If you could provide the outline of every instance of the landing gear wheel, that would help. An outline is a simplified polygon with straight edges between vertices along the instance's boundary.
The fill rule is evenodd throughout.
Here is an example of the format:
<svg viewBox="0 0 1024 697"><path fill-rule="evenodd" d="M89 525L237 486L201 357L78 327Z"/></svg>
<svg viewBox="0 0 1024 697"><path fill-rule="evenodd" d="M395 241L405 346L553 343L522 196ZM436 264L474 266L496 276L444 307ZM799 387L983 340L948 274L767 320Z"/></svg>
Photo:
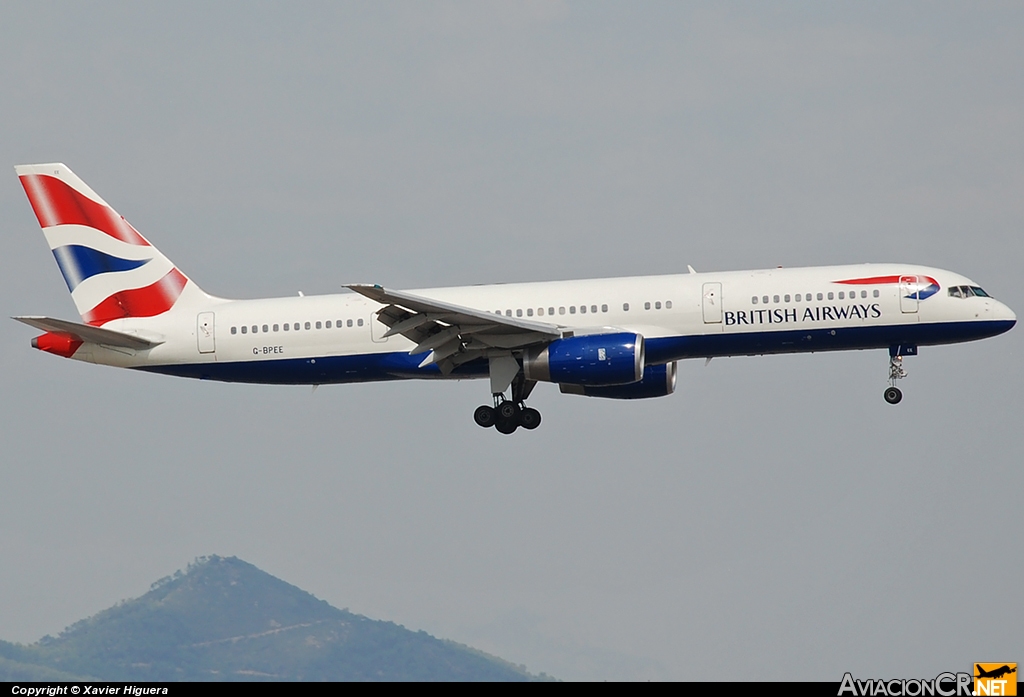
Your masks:
<svg viewBox="0 0 1024 697"><path fill-rule="evenodd" d="M900 389L895 387L888 387L884 393L884 398L887 403L892 404L898 404L902 399L902 393Z"/></svg>
<svg viewBox="0 0 1024 697"><path fill-rule="evenodd" d="M517 425L519 424L520 409L518 405L510 401L503 401L496 409L499 421L505 420Z"/></svg>
<svg viewBox="0 0 1024 697"><path fill-rule="evenodd" d="M482 427L487 428L494 426L497 420L497 414L494 408L486 405L482 405L475 410L473 417L476 424Z"/></svg>
<svg viewBox="0 0 1024 697"><path fill-rule="evenodd" d="M521 411L519 419L520 424L524 429L531 430L536 429L541 423L541 413L535 409L527 407Z"/></svg>
<svg viewBox="0 0 1024 697"><path fill-rule="evenodd" d="M495 425L496 430L502 434L509 435L515 432L519 426L516 420L498 419Z"/></svg>

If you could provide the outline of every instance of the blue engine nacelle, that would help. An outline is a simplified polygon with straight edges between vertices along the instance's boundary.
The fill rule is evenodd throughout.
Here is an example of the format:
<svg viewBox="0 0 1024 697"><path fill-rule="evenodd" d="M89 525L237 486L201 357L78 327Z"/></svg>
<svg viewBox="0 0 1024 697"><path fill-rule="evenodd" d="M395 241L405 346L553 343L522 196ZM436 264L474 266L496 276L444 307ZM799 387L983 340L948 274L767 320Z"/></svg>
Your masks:
<svg viewBox="0 0 1024 697"><path fill-rule="evenodd" d="M672 394L675 390L677 370L676 362L666 364L646 366L642 380L631 384L612 386L587 386L564 384L559 386L562 393L614 399L642 399L666 396Z"/></svg>
<svg viewBox="0 0 1024 697"><path fill-rule="evenodd" d="M640 381L644 373L644 341L641 335L626 332L577 336L556 340L544 347L526 350L523 359L525 379L583 386L602 386L621 385Z"/></svg>

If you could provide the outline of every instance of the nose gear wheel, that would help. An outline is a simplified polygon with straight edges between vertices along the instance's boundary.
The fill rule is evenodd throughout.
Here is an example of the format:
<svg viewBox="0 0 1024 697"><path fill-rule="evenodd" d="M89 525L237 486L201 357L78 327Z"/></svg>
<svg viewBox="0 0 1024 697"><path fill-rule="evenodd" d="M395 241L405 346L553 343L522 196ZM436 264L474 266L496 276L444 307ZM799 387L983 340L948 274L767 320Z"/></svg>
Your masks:
<svg viewBox="0 0 1024 697"><path fill-rule="evenodd" d="M899 355L890 355L889 378L890 385L884 392L884 398L887 403L895 405L899 403L902 399L902 391L896 387L896 381L906 377L907 373L903 366L903 356Z"/></svg>

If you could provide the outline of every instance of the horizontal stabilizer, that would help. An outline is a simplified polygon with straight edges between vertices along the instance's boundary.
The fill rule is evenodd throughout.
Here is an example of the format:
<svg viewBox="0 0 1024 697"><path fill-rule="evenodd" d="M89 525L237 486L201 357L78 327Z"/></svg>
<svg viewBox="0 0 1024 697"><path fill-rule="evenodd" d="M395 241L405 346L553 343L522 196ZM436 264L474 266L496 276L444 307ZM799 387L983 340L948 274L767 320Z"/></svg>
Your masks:
<svg viewBox="0 0 1024 697"><path fill-rule="evenodd" d="M163 340L148 339L135 335L55 318L32 316L20 316L11 318L43 331L69 334L84 342L142 350L162 344Z"/></svg>

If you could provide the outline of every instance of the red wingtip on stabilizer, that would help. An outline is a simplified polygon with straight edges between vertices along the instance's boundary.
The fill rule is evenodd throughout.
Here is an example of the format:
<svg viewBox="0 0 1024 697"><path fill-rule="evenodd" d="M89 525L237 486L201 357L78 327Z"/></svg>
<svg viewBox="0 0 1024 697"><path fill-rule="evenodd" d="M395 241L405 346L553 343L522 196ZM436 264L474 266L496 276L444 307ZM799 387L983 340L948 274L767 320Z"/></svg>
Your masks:
<svg viewBox="0 0 1024 697"><path fill-rule="evenodd" d="M37 349L67 358L71 358L84 342L70 334L62 333L48 332L32 339L32 346Z"/></svg>

